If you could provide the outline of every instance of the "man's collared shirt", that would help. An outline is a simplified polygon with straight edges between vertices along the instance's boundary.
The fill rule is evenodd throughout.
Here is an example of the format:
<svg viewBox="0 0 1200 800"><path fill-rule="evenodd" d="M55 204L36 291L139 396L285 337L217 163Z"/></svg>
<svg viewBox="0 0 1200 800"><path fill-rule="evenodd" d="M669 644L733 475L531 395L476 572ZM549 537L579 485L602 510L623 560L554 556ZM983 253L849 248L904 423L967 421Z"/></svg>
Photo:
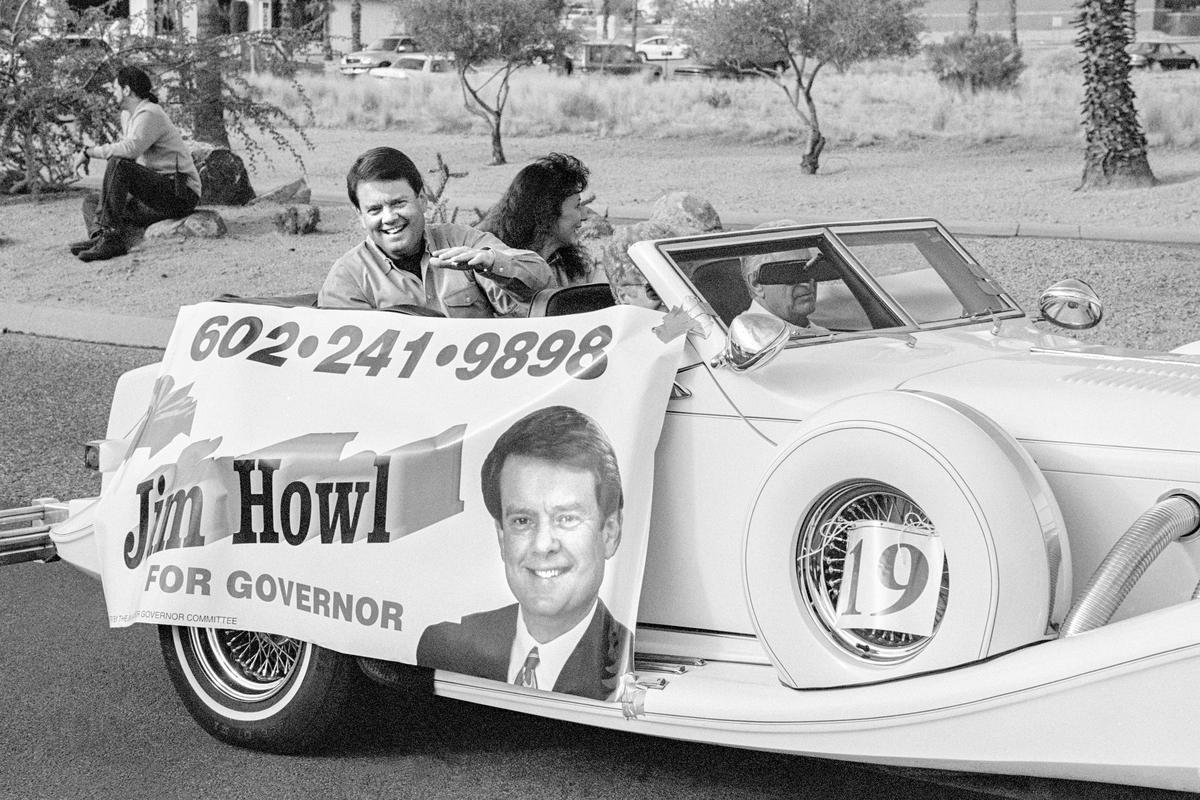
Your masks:
<svg viewBox="0 0 1200 800"><path fill-rule="evenodd" d="M335 262L320 291L318 306L334 308L384 308L406 304L422 306L442 313L449 317L488 317L513 315L528 304L535 293L550 284L551 271L542 258L534 252L509 248L495 236L463 225L447 223L426 225L420 265L421 277L397 266L371 241L365 240ZM472 271L429 266L431 253L455 246L494 250L509 257L512 277L491 277Z"/></svg>
<svg viewBox="0 0 1200 800"><path fill-rule="evenodd" d="M832 332L827 329L809 322L808 326L799 326L784 320L789 330L789 336L813 336L830 334ZM770 316L778 317L779 316L752 298L751 304L744 313L750 313L763 314Z"/></svg>
<svg viewBox="0 0 1200 800"><path fill-rule="evenodd" d="M510 652L507 682L513 683L524 664L531 649L536 646L539 653L539 663L535 670L539 689L552 690L563 668L588 629L596 612L596 601L593 601L592 607L578 624L563 634L546 643L538 643L528 631L524 619L523 609L519 608L515 634Z"/></svg>
<svg viewBox="0 0 1200 800"><path fill-rule="evenodd" d="M199 197L203 194L201 180L189 148L184 142L180 133L170 120L160 105L143 98L131 112L121 112L122 137L118 141L94 148L102 158L122 157L134 160L138 163L161 174L181 173L185 176L188 187Z"/></svg>

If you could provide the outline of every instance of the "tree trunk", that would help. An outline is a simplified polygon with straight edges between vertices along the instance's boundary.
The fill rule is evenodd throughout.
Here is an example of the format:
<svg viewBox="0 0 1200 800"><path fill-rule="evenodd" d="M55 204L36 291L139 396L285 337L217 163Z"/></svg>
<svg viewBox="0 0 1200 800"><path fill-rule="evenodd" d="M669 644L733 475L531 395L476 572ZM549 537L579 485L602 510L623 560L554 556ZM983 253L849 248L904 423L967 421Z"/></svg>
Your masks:
<svg viewBox="0 0 1200 800"><path fill-rule="evenodd" d="M1146 139L1137 116L1131 83L1129 59L1125 49L1132 39L1132 30L1129 24L1131 7L1136 0L1081 0L1079 17L1075 21L1078 30L1076 44L1082 54L1084 84L1083 123L1085 135L1085 162L1080 189L1153 186L1156 182L1148 161Z"/></svg>
<svg viewBox="0 0 1200 800"><path fill-rule="evenodd" d="M351 37L350 48L351 52L357 51L362 49L361 36L361 21L362 15L361 0L352 0L350 7Z"/></svg>
<svg viewBox="0 0 1200 800"><path fill-rule="evenodd" d="M501 112L497 111L494 115L491 122L491 135L492 153L493 159L490 165L503 165L507 163L502 144L501 133Z"/></svg>
<svg viewBox="0 0 1200 800"><path fill-rule="evenodd" d="M801 165L803 173L811 175L817 173L819 166L819 159L822 151L826 143L825 137L820 133L819 129L814 126L810 131L807 148L802 158Z"/></svg>
<svg viewBox="0 0 1200 800"><path fill-rule="evenodd" d="M1018 19L1017 0L1009 0L1009 10L1010 36L1011 42L1015 45L1019 45L1018 34Z"/></svg>
<svg viewBox="0 0 1200 800"><path fill-rule="evenodd" d="M230 144L224 118L224 106L222 98L222 79L219 60L214 54L196 67L195 80L197 93L193 110L193 134L196 139L219 147L229 148ZM210 41L220 35L222 16L218 0L201 0L197 9L197 40L201 42Z"/></svg>
<svg viewBox="0 0 1200 800"><path fill-rule="evenodd" d="M978 16L979 0L969 0L967 16L967 34L974 37L978 31Z"/></svg>

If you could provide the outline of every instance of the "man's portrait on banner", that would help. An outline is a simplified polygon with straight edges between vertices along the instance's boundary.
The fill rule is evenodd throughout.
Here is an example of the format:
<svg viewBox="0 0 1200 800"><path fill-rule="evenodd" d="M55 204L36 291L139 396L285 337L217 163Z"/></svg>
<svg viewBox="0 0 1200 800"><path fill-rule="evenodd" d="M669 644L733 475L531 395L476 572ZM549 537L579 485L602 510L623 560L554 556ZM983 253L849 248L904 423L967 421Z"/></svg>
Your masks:
<svg viewBox="0 0 1200 800"><path fill-rule="evenodd" d="M493 522L507 582L516 603L429 626L420 637L416 661L421 665L596 699L612 699L622 674L630 669L632 643L629 629L615 619L599 596L607 561L616 553L621 541L623 494L615 450L605 434L591 417L565 405L537 409L515 423L497 439L481 469L482 496Z"/></svg>

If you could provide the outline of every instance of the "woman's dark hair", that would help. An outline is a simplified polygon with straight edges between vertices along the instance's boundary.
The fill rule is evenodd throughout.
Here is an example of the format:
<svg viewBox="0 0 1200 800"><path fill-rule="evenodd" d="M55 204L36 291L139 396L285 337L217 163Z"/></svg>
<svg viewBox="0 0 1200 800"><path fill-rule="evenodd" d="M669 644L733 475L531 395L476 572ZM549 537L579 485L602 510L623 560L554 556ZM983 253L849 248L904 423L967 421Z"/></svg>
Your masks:
<svg viewBox="0 0 1200 800"><path fill-rule="evenodd" d="M140 98L149 100L150 102L158 104L160 101L153 91L150 78L142 69L134 66L124 66L117 71L116 82L120 86L129 88L133 94Z"/></svg>
<svg viewBox="0 0 1200 800"><path fill-rule="evenodd" d="M583 192L587 187L589 170L577 157L552 152L521 169L496 205L492 207L476 228L493 234L510 247L540 252L553 235L564 201L570 196ZM589 267L586 256L573 247L559 248L558 265L569 278L581 277Z"/></svg>

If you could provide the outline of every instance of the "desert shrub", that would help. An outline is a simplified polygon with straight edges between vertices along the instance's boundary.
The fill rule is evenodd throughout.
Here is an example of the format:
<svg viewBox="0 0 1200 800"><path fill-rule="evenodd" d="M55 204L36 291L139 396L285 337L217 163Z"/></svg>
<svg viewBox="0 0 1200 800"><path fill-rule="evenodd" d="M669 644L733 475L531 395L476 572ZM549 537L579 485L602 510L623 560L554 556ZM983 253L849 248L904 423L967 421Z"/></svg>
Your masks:
<svg viewBox="0 0 1200 800"><path fill-rule="evenodd" d="M117 130L111 95L106 85L116 75L115 56L102 48L74 46L62 36L67 21L81 25L99 18L95 8L81 17L63 6L57 19L62 29L54 28L47 34L39 33L35 14L17 15L12 31L0 31L0 192L11 193L57 190L75 181L74 162L85 132L97 137L112 137Z"/></svg>
<svg viewBox="0 0 1200 800"><path fill-rule="evenodd" d="M558 100L558 112L565 117L582 120L597 121L605 117L605 110L600 100L585 89L575 89L568 92Z"/></svg>
<svg viewBox="0 0 1200 800"><path fill-rule="evenodd" d="M1031 72L1047 75L1077 75L1081 73L1079 52L1073 48L1050 48L1039 52L1030 58L1029 68Z"/></svg>
<svg viewBox="0 0 1200 800"><path fill-rule="evenodd" d="M1190 86L1182 81L1174 82L1169 86L1154 85L1155 91L1139 91L1137 105L1148 142L1152 146L1197 147L1200 143L1200 106L1194 101L1195 93L1200 86L1200 81L1192 80ZM1135 87L1146 80L1136 80Z"/></svg>
<svg viewBox="0 0 1200 800"><path fill-rule="evenodd" d="M779 144L797 142L805 135L775 84L766 79L721 83L667 79L648 84L618 76L564 76L533 68L514 75L510 103L504 119L506 136L605 135L708 140L719 142ZM1080 135L1081 80L1078 71L1040 73L1011 92L947 93L921 58L854 65L843 74L829 73L821 79L828 105L822 127L830 141L845 146L914 142L928 138L975 142L1003 139L1072 142ZM459 85L453 76L417 76L425 79L389 82L353 80L334 74L301 78L314 109L311 118L281 79L254 77L266 96L316 127L384 129L485 136L488 129L463 107ZM1200 71L1190 71L1167 83L1154 75L1135 74L1140 111L1146 115L1148 135L1154 145L1196 147L1200 141L1200 106L1193 101L1200 86ZM369 114L363 112L363 92L377 91L378 107ZM710 104L705 95L728 91L729 103ZM1062 47L1056 60L1067 63L1074 57L1071 47Z"/></svg>
<svg viewBox="0 0 1200 800"><path fill-rule="evenodd" d="M1013 90L1024 68L1021 49L1004 36L997 34L974 35L956 34L947 38L944 42L927 45L925 53L931 70L942 84L963 92L968 90L973 93L986 89L1003 90Z"/></svg>
<svg viewBox="0 0 1200 800"><path fill-rule="evenodd" d="M726 108L732 105L732 98L729 92L723 89L713 87L706 90L701 93L701 99L709 106L716 109Z"/></svg>

